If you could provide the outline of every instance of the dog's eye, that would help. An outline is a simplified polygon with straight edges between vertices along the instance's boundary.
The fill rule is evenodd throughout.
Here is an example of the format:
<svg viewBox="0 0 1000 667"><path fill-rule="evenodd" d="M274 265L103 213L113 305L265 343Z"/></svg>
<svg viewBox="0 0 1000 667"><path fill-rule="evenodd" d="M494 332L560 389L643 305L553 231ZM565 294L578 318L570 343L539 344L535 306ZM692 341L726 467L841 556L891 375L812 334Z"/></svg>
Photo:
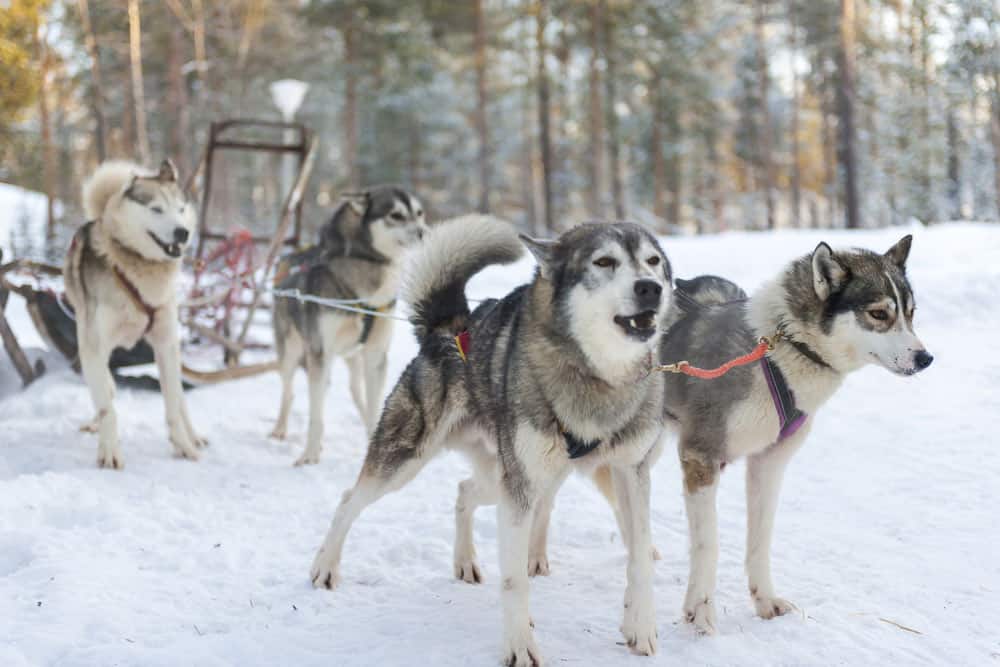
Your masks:
<svg viewBox="0 0 1000 667"><path fill-rule="evenodd" d="M424 212L421 210L419 211L417 211L416 215L418 218L424 216Z"/></svg>
<svg viewBox="0 0 1000 667"><path fill-rule="evenodd" d="M651 266L657 266L660 262L660 260L659 256L651 256L651 257L647 259L647 264Z"/></svg>
<svg viewBox="0 0 1000 667"><path fill-rule="evenodd" d="M601 268L613 268L617 265L617 261L614 258L605 256L599 258L593 262L594 265Z"/></svg>
<svg viewBox="0 0 1000 667"><path fill-rule="evenodd" d="M405 220L405 216L400 212L397 211L390 214L390 218L395 221L403 221Z"/></svg>
<svg viewBox="0 0 1000 667"><path fill-rule="evenodd" d="M149 208L155 213L159 214L163 214L164 210L163 208L159 206L153 206Z"/></svg>
<svg viewBox="0 0 1000 667"><path fill-rule="evenodd" d="M880 321L884 321L889 319L889 314L886 310L882 309L875 309L868 311L869 316L876 320Z"/></svg>

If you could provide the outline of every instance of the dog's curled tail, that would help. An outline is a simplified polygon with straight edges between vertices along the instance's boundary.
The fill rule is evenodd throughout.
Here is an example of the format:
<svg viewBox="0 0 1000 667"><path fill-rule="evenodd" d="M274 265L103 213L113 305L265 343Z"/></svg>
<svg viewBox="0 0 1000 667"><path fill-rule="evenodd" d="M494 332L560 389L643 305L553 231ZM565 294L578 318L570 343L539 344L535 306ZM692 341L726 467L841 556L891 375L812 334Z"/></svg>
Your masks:
<svg viewBox="0 0 1000 667"><path fill-rule="evenodd" d="M436 330L444 328L454 333L462 329L470 310L465 294L465 285L471 277L492 264L511 264L523 255L524 248L513 226L496 218L480 215L469 215L456 218L433 226L410 261L403 282L401 297L413 310L410 320L414 326L417 339L421 345Z"/></svg>
<svg viewBox="0 0 1000 667"><path fill-rule="evenodd" d="M88 220L96 220L102 216L108 203L113 196L123 190L131 181L134 176L142 174L146 171L138 165L127 161L108 161L101 164L83 185L82 198L85 212Z"/></svg>

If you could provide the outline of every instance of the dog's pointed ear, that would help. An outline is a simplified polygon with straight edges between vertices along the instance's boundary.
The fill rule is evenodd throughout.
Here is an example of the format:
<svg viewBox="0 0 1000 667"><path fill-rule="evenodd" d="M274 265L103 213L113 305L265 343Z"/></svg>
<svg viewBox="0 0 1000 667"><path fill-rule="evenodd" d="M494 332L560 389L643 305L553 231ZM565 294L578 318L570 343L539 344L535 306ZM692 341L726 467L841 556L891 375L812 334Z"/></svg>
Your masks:
<svg viewBox="0 0 1000 667"><path fill-rule="evenodd" d="M821 301L825 301L829 296L840 288L847 277L847 273L828 244L821 242L814 251L811 258L814 289Z"/></svg>
<svg viewBox="0 0 1000 667"><path fill-rule="evenodd" d="M156 179L162 182L178 182L178 173L176 168L172 161L168 158L162 161Z"/></svg>
<svg viewBox="0 0 1000 667"><path fill-rule="evenodd" d="M519 238L532 254L536 260L540 269L542 277L548 279L550 276L550 267L556 242L552 240L536 239L523 234L518 234Z"/></svg>
<svg viewBox="0 0 1000 667"><path fill-rule="evenodd" d="M366 191L355 191L351 192L346 192L341 195L353 212L362 218L367 210L370 199L370 194Z"/></svg>
<svg viewBox="0 0 1000 667"><path fill-rule="evenodd" d="M912 235L906 235L901 239L886 252L884 256L894 263L898 267L905 272L905 266L911 248L912 240Z"/></svg>

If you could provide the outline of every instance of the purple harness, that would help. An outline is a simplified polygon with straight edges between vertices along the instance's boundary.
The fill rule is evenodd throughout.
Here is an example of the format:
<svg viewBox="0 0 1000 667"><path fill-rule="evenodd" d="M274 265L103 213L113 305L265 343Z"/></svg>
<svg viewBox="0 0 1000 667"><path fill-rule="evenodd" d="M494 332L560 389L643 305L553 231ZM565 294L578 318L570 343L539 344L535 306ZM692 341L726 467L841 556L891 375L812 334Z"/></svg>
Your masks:
<svg viewBox="0 0 1000 667"><path fill-rule="evenodd" d="M808 415L797 408L795 404L794 396L779 368L775 365L766 356L760 359L760 364L774 403L779 420L779 432L776 442L780 442L794 434L806 421Z"/></svg>

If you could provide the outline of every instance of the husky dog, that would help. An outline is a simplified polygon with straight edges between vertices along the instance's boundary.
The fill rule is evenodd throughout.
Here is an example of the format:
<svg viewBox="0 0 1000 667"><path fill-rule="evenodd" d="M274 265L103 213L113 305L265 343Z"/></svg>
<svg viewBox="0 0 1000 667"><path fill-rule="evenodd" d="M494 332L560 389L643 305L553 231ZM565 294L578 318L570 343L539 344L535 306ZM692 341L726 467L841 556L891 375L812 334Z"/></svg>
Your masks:
<svg viewBox="0 0 1000 667"><path fill-rule="evenodd" d="M517 235L506 224L476 219L443 224L432 230L404 285L404 298L415 311L411 319L421 348L388 397L355 487L345 492L310 572L315 587L336 587L343 544L351 524L365 507L405 484L444 447L466 452L474 466L473 476L459 484L456 515L455 574L470 583L482 580L472 540L472 515L479 505L498 504L505 664L520 666L541 663L528 611L528 573L546 570L545 538L553 496L571 470L591 471L601 463L610 466L629 553L623 633L629 646L643 655L656 652L649 517L649 462L655 455L662 430L662 378L650 376L649 365L660 336L662 318L670 303L671 267L653 235L630 223L581 225L548 242L521 237L540 264L533 280L499 300L488 300L471 313L464 293L467 281L487 265L514 262L523 252Z"/></svg>
<svg viewBox="0 0 1000 667"><path fill-rule="evenodd" d="M742 290L731 282L710 275L678 282L675 297L681 312L661 343L662 360L687 360L700 366L713 367L748 352L762 336L774 340L774 348L760 364L740 367L711 382L676 374L665 377L665 422L679 433L679 446L690 535L690 578L684 606L686 619L707 635L717 630L713 600L718 556L716 497L720 473L728 462L747 456L747 539L746 566L750 592L757 614L766 620L786 613L795 607L775 593L770 570L770 548L774 518L785 464L808 436L812 416L836 391L846 374L872 362L900 375L912 375L928 367L933 359L913 331L914 297L905 270L912 238L907 235L883 255L865 250L834 251L823 242L810 254L791 263L778 277L764 285L747 301Z"/></svg>
<svg viewBox="0 0 1000 667"><path fill-rule="evenodd" d="M119 469L123 464L113 403L114 383L107 364L114 347L130 348L144 338L153 346L165 403L169 439L179 457L198 459L198 449L206 444L193 430L182 393L176 290L176 279L184 250L195 228L194 207L186 201L175 167L166 159L155 174L129 162L104 162L83 186L83 202L90 221L76 231L69 249L64 274L67 297L75 311L80 364L97 412L93 425L99 434L98 466Z"/></svg>
<svg viewBox="0 0 1000 667"><path fill-rule="evenodd" d="M421 203L414 195L394 187L380 186L347 198L321 230L319 244L293 258L292 275L279 282L279 287L327 299L347 300L348 307L390 313L395 305L403 253L422 238L427 228ZM292 400L292 381L296 368L305 361L309 382L310 414L306 448L295 465L318 463L322 447L323 427L322 413L331 364L336 357L344 357L349 369L351 395L370 435L378 417L386 373L386 357L392 331L392 320L278 296L275 300L273 322L282 386L279 414L271 436L284 439Z"/></svg>

